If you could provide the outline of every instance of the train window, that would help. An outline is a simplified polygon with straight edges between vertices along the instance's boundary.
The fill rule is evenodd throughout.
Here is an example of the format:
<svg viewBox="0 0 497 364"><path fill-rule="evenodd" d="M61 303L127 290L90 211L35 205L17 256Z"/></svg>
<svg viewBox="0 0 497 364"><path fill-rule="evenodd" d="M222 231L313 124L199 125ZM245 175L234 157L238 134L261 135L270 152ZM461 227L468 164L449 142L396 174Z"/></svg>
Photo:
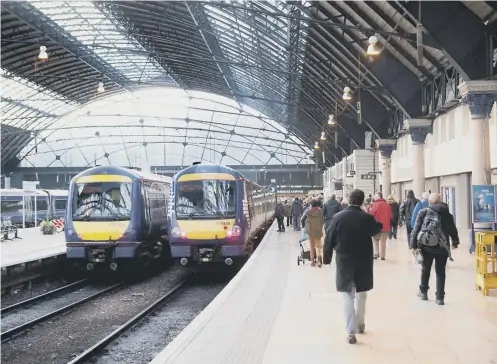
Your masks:
<svg viewBox="0 0 497 364"><path fill-rule="evenodd" d="M175 186L176 190L176 214L178 218L193 218L194 216L203 217L218 217L223 218L230 217L234 217L236 213L236 181L218 180L199 180L193 181L178 182Z"/></svg>
<svg viewBox="0 0 497 364"><path fill-rule="evenodd" d="M73 201L73 220L82 220L87 221L96 220L100 221L117 220L125 221L130 220L132 203L131 193L133 184L124 182L97 182L95 183L83 183L77 184Z"/></svg>
<svg viewBox="0 0 497 364"><path fill-rule="evenodd" d="M23 209L23 204L22 200L17 200L19 201L2 201L1 204L1 211L2 213L15 212L21 212Z"/></svg>
<svg viewBox="0 0 497 364"><path fill-rule="evenodd" d="M48 207L48 204L46 199L42 199L38 198L36 200L36 210L39 211L47 211Z"/></svg>
<svg viewBox="0 0 497 364"><path fill-rule="evenodd" d="M64 210L66 209L67 201L68 200L64 200L56 199L55 202L55 209L58 210Z"/></svg>

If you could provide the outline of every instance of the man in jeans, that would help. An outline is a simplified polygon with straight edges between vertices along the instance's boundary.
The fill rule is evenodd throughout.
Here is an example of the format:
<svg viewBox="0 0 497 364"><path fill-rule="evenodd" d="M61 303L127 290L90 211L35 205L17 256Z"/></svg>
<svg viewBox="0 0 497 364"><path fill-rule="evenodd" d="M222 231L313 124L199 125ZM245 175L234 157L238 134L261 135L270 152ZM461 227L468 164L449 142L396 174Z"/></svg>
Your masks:
<svg viewBox="0 0 497 364"><path fill-rule="evenodd" d="M385 260L386 254L386 242L390 230L391 216L391 209L388 203L384 200L381 192L377 192L375 195L375 200L370 210L370 214L379 222L382 224L382 229L380 233L374 237L374 260L381 256L381 260Z"/></svg>
<svg viewBox="0 0 497 364"><path fill-rule="evenodd" d="M429 204L428 208L421 210L418 215L413 229L411 235L410 245L411 249L420 249L422 253L423 259L421 273L421 282L418 295L423 301L428 299L429 282L432 265L435 261L436 283L436 303L439 305L444 305L446 272L446 267L447 261L450 255L449 238L452 238L452 249L456 249L459 244L458 232L454 222L452 214L450 214L448 206L441 202L439 193L431 193L428 198ZM427 218L428 210L433 211L438 214L442 237L439 240L439 244L435 246L427 246L422 244L419 240L418 234L422 230L423 222Z"/></svg>
<svg viewBox="0 0 497 364"><path fill-rule="evenodd" d="M324 248L323 260L324 264L330 264L334 248L336 253L336 264L337 268L336 279L337 291L342 292L344 299L347 339L351 345L357 342L356 333L363 333L365 329L365 316L367 292L373 288L373 258L372 237L381 232L382 224L378 222L369 214L361 209L365 197L363 191L357 189L350 192L347 208L335 215L326 234Z"/></svg>

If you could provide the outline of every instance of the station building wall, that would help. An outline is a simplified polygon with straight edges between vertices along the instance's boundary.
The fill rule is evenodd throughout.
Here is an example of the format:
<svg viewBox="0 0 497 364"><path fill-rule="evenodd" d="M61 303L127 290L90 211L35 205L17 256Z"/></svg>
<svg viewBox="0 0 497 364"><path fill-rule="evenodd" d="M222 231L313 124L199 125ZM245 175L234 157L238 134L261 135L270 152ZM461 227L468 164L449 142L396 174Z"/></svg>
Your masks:
<svg viewBox="0 0 497 364"><path fill-rule="evenodd" d="M456 224L460 230L468 230L471 225L471 212L470 197L473 141L470 129L471 117L468 105L462 104L435 119L433 123L433 131L427 136L424 147L425 179L425 191L453 193L452 207L454 211ZM397 198L403 199L408 190L412 188L413 166L412 144L410 135L406 134L398 139L396 150L392 153L391 168L392 191ZM497 184L497 133L497 107L494 105L491 115L485 127L485 143L491 157L486 162L488 170L494 170L490 175L490 184Z"/></svg>

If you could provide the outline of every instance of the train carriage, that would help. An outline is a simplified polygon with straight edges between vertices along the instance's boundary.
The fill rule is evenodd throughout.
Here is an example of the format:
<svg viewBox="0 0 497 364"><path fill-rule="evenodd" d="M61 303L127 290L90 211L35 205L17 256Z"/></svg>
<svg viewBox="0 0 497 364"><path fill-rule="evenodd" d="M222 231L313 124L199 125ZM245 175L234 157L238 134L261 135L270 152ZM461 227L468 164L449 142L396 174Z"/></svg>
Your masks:
<svg viewBox="0 0 497 364"><path fill-rule="evenodd" d="M223 262L230 266L236 260L243 260L250 254L253 248L251 239L273 214L275 202L274 194L266 193L262 187L246 179L243 175L228 167L220 165L196 164L181 171L173 177L170 202L169 231L168 235L172 257L184 265L191 263Z"/></svg>
<svg viewBox="0 0 497 364"><path fill-rule="evenodd" d="M167 239L167 218L168 200L170 193L171 178L130 169L113 166L99 166L87 170L74 177L70 184L65 226L67 258L76 262L86 264L86 270L92 270L97 263L107 265L113 270L117 270L118 264L126 262L147 264L152 260L161 256L164 243Z"/></svg>

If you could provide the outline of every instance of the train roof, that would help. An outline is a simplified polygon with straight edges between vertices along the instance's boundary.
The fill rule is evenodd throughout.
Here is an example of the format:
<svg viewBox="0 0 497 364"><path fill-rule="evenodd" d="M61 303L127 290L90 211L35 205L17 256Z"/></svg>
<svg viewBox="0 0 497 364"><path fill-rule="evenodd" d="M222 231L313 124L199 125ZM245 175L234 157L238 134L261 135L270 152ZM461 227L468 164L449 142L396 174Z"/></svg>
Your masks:
<svg viewBox="0 0 497 364"><path fill-rule="evenodd" d="M133 180L137 179L158 182L171 183L172 179L171 177L139 171L134 169L127 168L116 166L96 166L98 167L93 167L86 170L73 177L73 181L81 177L85 176L89 176L99 174L112 174L126 176Z"/></svg>
<svg viewBox="0 0 497 364"><path fill-rule="evenodd" d="M38 189L35 191L25 191L22 189L1 189L0 192L1 196L24 196L22 195L32 196L35 194L39 196L48 196L48 194L45 190Z"/></svg>
<svg viewBox="0 0 497 364"><path fill-rule="evenodd" d="M237 179L244 179L248 181L255 186L261 188L263 187L245 177L244 175L237 171L227 166L218 164L205 164L196 164L185 168L174 175L173 180L177 181L176 180L183 175L187 174L200 173L225 173L233 175Z"/></svg>
<svg viewBox="0 0 497 364"><path fill-rule="evenodd" d="M68 195L68 190L59 190L43 189L43 191L45 191L52 196L59 197L67 197Z"/></svg>

